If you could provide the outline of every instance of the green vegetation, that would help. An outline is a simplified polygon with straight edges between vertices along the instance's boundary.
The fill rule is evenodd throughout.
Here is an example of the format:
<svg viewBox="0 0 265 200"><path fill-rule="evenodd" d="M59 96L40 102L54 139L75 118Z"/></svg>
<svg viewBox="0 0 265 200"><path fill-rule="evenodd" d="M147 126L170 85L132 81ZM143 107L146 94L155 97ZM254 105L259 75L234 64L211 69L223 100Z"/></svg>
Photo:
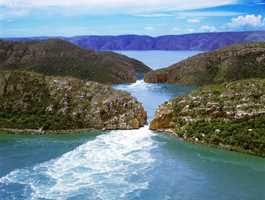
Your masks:
<svg viewBox="0 0 265 200"><path fill-rule="evenodd" d="M265 157L265 79L249 79L216 85L212 85L200 88L186 96L176 98L164 104L158 109L155 117L151 124L151 129L160 129L165 130L170 129L178 136L192 142L213 145L232 150L248 153Z"/></svg>
<svg viewBox="0 0 265 200"><path fill-rule="evenodd" d="M138 73L144 73L150 70L150 69L142 63L138 61L116 53L108 52L97 52L90 50L86 50L65 41L57 39L52 39L48 40L40 41L16 42L0 41L0 69L5 70L24 70L31 71L53 76L70 76L85 80L88 80L106 83L123 83L134 82Z"/></svg>
<svg viewBox="0 0 265 200"><path fill-rule="evenodd" d="M185 131L179 129L175 129L175 133L180 137L185 138L188 140L201 143L209 144L236 151L248 153L265 157L265 116L260 116L250 119L243 120L227 121L224 119L215 119L210 121L204 120L193 122L195 123L185 124Z"/></svg>
<svg viewBox="0 0 265 200"><path fill-rule="evenodd" d="M30 129L53 130L84 129L94 128L97 129L127 129L138 128L146 123L146 114L141 104L126 92L115 90L108 86L93 82L88 82L73 78L49 77L39 74L31 72L15 71L0 71L0 129Z"/></svg>
<svg viewBox="0 0 265 200"><path fill-rule="evenodd" d="M77 129L85 128L81 121L79 124L77 120L73 121L74 120L70 117L66 115L60 114L54 114L44 113L40 114L36 113L13 113L9 114L5 113L0 113L0 126L1 128L22 129L36 129L40 128L44 130L54 130L73 129Z"/></svg>
<svg viewBox="0 0 265 200"><path fill-rule="evenodd" d="M153 83L158 82L164 82L184 84L204 85L211 84L218 84L226 82L245 79L252 78L265 78L265 43L259 42L261 43L243 44L230 46L222 49L211 52L204 53L194 56L183 61L166 68L148 72L145 76L145 81Z"/></svg>

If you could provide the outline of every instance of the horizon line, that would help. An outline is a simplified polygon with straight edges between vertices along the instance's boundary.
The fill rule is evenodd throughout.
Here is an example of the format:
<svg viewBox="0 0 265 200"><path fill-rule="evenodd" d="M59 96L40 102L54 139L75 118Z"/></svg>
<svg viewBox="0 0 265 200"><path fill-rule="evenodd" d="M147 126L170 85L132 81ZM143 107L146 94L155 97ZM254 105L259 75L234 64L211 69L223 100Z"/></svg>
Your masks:
<svg viewBox="0 0 265 200"><path fill-rule="evenodd" d="M94 34L90 35L82 35L64 36L60 35L42 36L27 36L3 37L0 36L0 39L5 39L26 38L24 39L29 38L65 38L84 37L112 37L131 36L140 36L144 37L157 38L165 36L182 36L191 35L208 34L212 34L231 33L242 33L261 32L265 32L265 28L264 30L258 30L240 31L233 31L207 32L196 32L192 33L174 34L167 34L155 36L148 35L142 34L133 34L127 33L129 34L116 34L118 35L113 34L109 35L103 35L97 34L99 35Z"/></svg>

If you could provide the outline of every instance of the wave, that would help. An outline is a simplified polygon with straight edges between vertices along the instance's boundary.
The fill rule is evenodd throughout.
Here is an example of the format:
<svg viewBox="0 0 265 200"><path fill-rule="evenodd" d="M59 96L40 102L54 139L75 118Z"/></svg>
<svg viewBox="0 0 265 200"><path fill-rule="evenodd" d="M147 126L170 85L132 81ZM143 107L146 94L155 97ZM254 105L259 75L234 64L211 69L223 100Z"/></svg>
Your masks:
<svg viewBox="0 0 265 200"><path fill-rule="evenodd" d="M153 163L155 160L151 155L151 150L157 146L152 139L152 133L146 126L138 130L122 131L112 131L107 134L100 135L94 140L86 143L69 152L65 153L61 157L42 163L31 168L14 170L0 179L0 183L7 185L13 183L25 185L25 196L29 199L64 199L78 197L82 198L82 195L90 199L114 200L119 199L125 199L131 192L138 191L142 191L147 189L149 184L146 175L148 171L152 169Z"/></svg>

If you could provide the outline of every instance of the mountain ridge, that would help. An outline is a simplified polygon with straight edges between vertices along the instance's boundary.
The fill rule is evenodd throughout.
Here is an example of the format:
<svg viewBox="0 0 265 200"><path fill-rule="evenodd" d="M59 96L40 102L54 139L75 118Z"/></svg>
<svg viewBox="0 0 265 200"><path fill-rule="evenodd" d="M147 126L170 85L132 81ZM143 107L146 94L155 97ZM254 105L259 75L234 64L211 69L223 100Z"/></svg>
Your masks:
<svg viewBox="0 0 265 200"><path fill-rule="evenodd" d="M256 43L242 44L233 45L220 49L210 52L202 53L191 57L168 67L152 71L146 73L144 78L145 82L152 83L173 83L182 84L201 85L214 84L250 78L265 78L265 42L260 42Z"/></svg>
<svg viewBox="0 0 265 200"><path fill-rule="evenodd" d="M15 69L19 69L33 71L47 75L62 76L70 76L86 80L96 81L106 83L126 83L135 82L138 73L143 73L152 70L141 62L123 55L112 52L98 52L91 50L84 49L69 42L59 39L48 39L48 40L12 41L0 41L0 69L8 70Z"/></svg>
<svg viewBox="0 0 265 200"><path fill-rule="evenodd" d="M49 38L59 38L68 41L77 45L83 48L89 49L100 50L192 50L209 51L225 47L226 46L234 44L246 43L250 42L265 41L265 30L263 31L253 31L231 32L222 32L200 33L195 33L179 35L162 35L154 37L155 36L141 35L132 34L120 35L87 35L68 37L60 37L62 36L54 37L43 37L9 38L3 38L6 40L41 40Z"/></svg>

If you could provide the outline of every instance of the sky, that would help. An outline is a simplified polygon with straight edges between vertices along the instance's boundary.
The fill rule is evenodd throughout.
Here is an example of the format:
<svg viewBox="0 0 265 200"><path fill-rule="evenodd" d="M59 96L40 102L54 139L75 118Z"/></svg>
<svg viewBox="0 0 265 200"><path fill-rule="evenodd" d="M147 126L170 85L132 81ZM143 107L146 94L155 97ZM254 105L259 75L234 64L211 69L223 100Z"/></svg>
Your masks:
<svg viewBox="0 0 265 200"><path fill-rule="evenodd" d="M97 35L112 35L133 34L157 36L161 35L184 34L203 32L245 31L258 30L265 30L265 0L0 0L0 37L58 36Z"/></svg>

